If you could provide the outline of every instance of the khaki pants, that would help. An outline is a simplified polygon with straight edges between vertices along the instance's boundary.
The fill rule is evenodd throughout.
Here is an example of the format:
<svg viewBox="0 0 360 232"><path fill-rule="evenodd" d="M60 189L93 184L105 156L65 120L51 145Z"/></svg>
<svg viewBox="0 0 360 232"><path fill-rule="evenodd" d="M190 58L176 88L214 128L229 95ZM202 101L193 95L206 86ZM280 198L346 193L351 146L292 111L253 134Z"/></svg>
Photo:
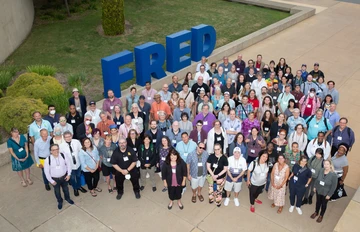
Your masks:
<svg viewBox="0 0 360 232"><path fill-rule="evenodd" d="M156 187L155 176L155 170L156 170L155 166L151 167L150 169L146 168L147 169L141 169L140 167L140 184L141 186L145 186L146 184L146 174L149 173L151 182L152 182L152 187Z"/></svg>

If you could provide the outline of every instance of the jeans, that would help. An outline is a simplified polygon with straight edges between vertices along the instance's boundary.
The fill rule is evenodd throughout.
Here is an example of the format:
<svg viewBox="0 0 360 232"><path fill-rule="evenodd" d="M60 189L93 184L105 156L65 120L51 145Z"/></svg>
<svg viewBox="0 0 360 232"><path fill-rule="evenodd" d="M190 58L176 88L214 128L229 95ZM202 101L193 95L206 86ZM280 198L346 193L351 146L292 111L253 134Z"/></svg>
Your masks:
<svg viewBox="0 0 360 232"><path fill-rule="evenodd" d="M72 170L71 175L70 181L72 186L74 190L80 189L81 185L81 167L80 167L76 170Z"/></svg>
<svg viewBox="0 0 360 232"><path fill-rule="evenodd" d="M42 172L43 181L45 185L49 185L49 181L48 181L44 172L44 168L41 168Z"/></svg>
<svg viewBox="0 0 360 232"><path fill-rule="evenodd" d="M56 183L56 185L54 187L54 191L56 198L59 204L63 202L63 198L61 197L60 188L61 187L63 191L65 200L70 200L69 188L68 187L68 182L66 181L65 180L66 175L62 176L64 177L57 178L53 178L53 179Z"/></svg>

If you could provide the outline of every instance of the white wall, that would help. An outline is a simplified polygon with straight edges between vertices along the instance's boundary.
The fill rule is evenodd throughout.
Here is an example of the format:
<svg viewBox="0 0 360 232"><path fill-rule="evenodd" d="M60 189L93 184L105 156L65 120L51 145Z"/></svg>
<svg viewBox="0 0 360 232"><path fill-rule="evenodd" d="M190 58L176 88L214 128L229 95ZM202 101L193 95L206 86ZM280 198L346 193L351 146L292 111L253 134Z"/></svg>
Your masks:
<svg viewBox="0 0 360 232"><path fill-rule="evenodd" d="M0 0L0 64L4 62L7 57L17 48L18 48L25 39L30 32L33 24L34 16L34 11L33 0Z"/></svg>

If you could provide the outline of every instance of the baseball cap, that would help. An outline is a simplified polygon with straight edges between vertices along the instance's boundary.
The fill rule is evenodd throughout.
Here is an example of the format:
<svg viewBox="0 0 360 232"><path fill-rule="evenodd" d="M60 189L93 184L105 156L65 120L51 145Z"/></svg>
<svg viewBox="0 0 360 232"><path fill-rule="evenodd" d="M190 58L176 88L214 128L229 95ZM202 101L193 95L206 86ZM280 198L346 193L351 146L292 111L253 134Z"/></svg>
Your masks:
<svg viewBox="0 0 360 232"><path fill-rule="evenodd" d="M307 67L307 65L306 64L302 64L302 67Z"/></svg>
<svg viewBox="0 0 360 232"><path fill-rule="evenodd" d="M278 84L278 80L274 79L276 80L273 80L273 84Z"/></svg>
<svg viewBox="0 0 360 232"><path fill-rule="evenodd" d="M95 101L91 101L90 100L89 105L96 105Z"/></svg>
<svg viewBox="0 0 360 232"><path fill-rule="evenodd" d="M140 95L139 99L145 99L145 96L144 95Z"/></svg>
<svg viewBox="0 0 360 232"><path fill-rule="evenodd" d="M229 95L231 94L227 91L223 93L225 94L223 95Z"/></svg>
<svg viewBox="0 0 360 232"><path fill-rule="evenodd" d="M315 62L317 63L314 63L314 66L319 66L319 63Z"/></svg>
<svg viewBox="0 0 360 232"><path fill-rule="evenodd" d="M117 125L113 124L109 126L109 129L117 129Z"/></svg>
<svg viewBox="0 0 360 232"><path fill-rule="evenodd" d="M78 92L80 91L76 88L75 87L72 91L72 93L77 92Z"/></svg>
<svg viewBox="0 0 360 232"><path fill-rule="evenodd" d="M235 147L233 151L234 152L232 153L237 152L241 153L241 149L239 147Z"/></svg>

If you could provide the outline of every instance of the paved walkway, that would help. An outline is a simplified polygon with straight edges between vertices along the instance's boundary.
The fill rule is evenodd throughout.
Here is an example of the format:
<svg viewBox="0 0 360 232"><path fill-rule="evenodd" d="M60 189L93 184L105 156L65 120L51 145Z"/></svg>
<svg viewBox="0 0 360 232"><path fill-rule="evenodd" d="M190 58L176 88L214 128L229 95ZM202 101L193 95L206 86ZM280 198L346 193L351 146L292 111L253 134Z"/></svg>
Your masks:
<svg viewBox="0 0 360 232"><path fill-rule="evenodd" d="M275 209L270 208L271 202L267 200L266 194L261 194L260 199L265 203L256 206L256 213L249 213L248 191L244 185L240 197L240 207L235 207L232 200L227 208L223 206L219 208L206 202L194 204L190 202L190 190L186 192L183 198L185 208L181 211L175 205L170 212L167 208L168 199L166 193L161 193L161 182L158 178L158 191L153 193L148 185L142 193L141 200L136 200L131 190L131 186L128 181L125 187L125 193L121 201L116 201L115 196L107 193L103 180L99 186L106 190L94 198L87 194L82 194L74 200L77 205L71 206L65 204L62 211L57 210L53 192L46 192L41 181L41 173L39 169L33 168L34 185L26 188L20 186L16 173L12 172L10 164L0 168L0 231L10 232L15 231L145 231L235 231L332 231L354 192L354 188L358 188L360 181L360 170L354 167L360 165L359 146L355 145L349 156L350 162L350 172L346 181L349 197L330 203L323 222L319 224L309 218L310 214L314 211L314 206L303 206L303 216L298 216L296 211L291 214L287 211L289 204L288 199L282 215L278 215ZM360 96L358 89L360 70L360 30L358 26L360 22L360 5L326 0L298 0L304 4L315 4L327 8L315 16L305 21L247 49L242 52L244 59L255 58L257 53L261 53L266 61L285 57L292 67L299 67L303 63L307 63L309 67L315 62L320 62L320 68L325 72L327 80L334 79L341 94L339 111L350 119L350 126L360 135L360 119L356 117L360 108L360 104L352 100ZM235 59L236 54L230 58Z"/></svg>

